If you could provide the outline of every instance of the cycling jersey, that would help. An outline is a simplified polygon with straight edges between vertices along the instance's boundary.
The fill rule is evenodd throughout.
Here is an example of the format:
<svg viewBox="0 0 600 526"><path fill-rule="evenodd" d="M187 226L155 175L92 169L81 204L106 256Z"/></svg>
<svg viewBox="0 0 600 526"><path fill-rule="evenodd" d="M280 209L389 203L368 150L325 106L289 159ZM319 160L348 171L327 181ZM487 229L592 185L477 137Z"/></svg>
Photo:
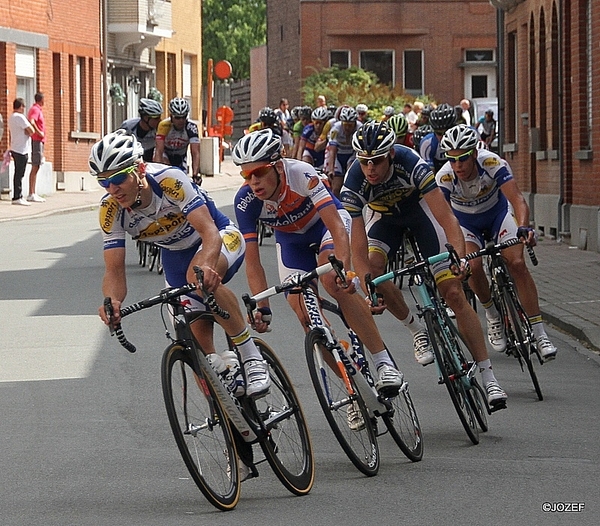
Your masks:
<svg viewBox="0 0 600 526"><path fill-rule="evenodd" d="M350 167L340 194L340 200L353 218L363 217L363 209L367 208L365 219L369 251L378 251L389 257L397 251L401 243L403 230L411 229L423 255L428 257L440 252L447 239L442 227L435 219L423 196L437 188L434 175L428 165L413 149L400 145L394 145L390 152L393 158L387 177L381 184L371 185L363 174L360 164L356 162ZM445 271L447 264L441 264L435 267L435 273Z"/></svg>
<svg viewBox="0 0 600 526"><path fill-rule="evenodd" d="M435 174L447 161L444 150L441 150L439 138L432 132L423 137L419 146L419 151L421 156L429 165Z"/></svg>
<svg viewBox="0 0 600 526"><path fill-rule="evenodd" d="M229 218L219 211L215 203L205 191L196 185L180 170L149 162L146 166L146 178L153 192L153 201L147 208L122 208L114 197L107 193L100 202L100 225L102 229L105 250L125 246L126 232L135 239L154 242L158 245L172 251L182 250L201 244L201 237L186 219L187 214L202 206L206 206L219 231L232 224Z"/></svg>
<svg viewBox="0 0 600 526"><path fill-rule="evenodd" d="M317 168L323 168L325 157L325 149L318 152L314 150L315 144L319 137L316 133L312 123L305 126L300 139L305 141L305 148L302 153L303 157L309 155L312 159L312 164Z"/></svg>
<svg viewBox="0 0 600 526"><path fill-rule="evenodd" d="M310 164L292 159L282 159L285 174L281 176L281 191L277 201L261 200L256 197L248 184L244 184L235 195L234 208L238 224L246 242L257 242L256 222L258 218L273 229L278 246L278 254L280 262L280 276L284 277L288 275L283 268L309 271L315 268L315 254L310 245L316 244L323 247L325 242L331 242L331 237L319 215L319 211L327 206L334 205L341 214L345 214L342 205L331 193L319 175Z"/></svg>
<svg viewBox="0 0 600 526"><path fill-rule="evenodd" d="M136 137L141 144L144 150L143 159L147 162L152 162L153 158L156 140L156 129L143 130L140 125L141 118L134 118L126 120L121 124L120 129L124 129Z"/></svg>
<svg viewBox="0 0 600 526"><path fill-rule="evenodd" d="M391 151L393 159L389 174L385 181L377 185L369 184L361 168L360 164L356 162L350 167L340 194L340 199L352 217L360 216L365 206L387 215L400 215L408 207L417 203L424 194L436 188L435 178L427 164L413 149L400 145L394 145Z"/></svg>
<svg viewBox="0 0 600 526"><path fill-rule="evenodd" d="M449 202L461 226L466 240L474 243L480 247L484 247L484 231L488 231L496 242L502 242L516 237L517 224L513 216L507 199L500 190L502 185L508 181L513 180L513 174L507 162L494 153L487 150L478 150L475 162L478 173L477 177L471 181L461 181L454 173L450 162L446 163L435 177L438 185Z"/></svg>
<svg viewBox="0 0 600 526"><path fill-rule="evenodd" d="M187 152L189 144L199 144L200 140L197 125L191 121L187 120L182 130L178 130L173 126L170 117L159 123L156 134L156 139L164 142L164 155L168 164L178 167L187 172Z"/></svg>

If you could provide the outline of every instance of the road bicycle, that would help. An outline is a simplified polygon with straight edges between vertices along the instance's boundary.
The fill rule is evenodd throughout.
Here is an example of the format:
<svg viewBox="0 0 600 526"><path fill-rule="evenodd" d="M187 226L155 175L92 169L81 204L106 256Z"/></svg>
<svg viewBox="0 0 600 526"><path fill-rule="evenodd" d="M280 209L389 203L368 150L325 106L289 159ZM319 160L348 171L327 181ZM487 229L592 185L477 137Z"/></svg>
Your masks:
<svg viewBox="0 0 600 526"><path fill-rule="evenodd" d="M418 250L415 254L416 261L404 268L392 271L375 278L367 275L365 281L372 301L376 305L377 299L376 287L382 283L401 275L409 276L408 284L416 304L419 316L424 319L434 353L438 374L438 383L445 385L464 429L473 444L479 444L479 428L484 432L488 430L487 415L492 413L484 392L475 376L478 367L474 361L467 359L469 352L463 338L448 313L445 304L437 287L432 268L436 263L451 260L458 266L458 259L451 245L447 244L447 251L420 261Z"/></svg>
<svg viewBox="0 0 600 526"><path fill-rule="evenodd" d="M543 396L534 367L534 356L543 366L543 360L538 351L530 321L519 299L513 279L501 253L503 249L522 243L519 239L514 238L505 242L496 244L492 241L487 241L485 248L465 256L466 261L485 256L485 267L490 280L490 289L492 298L501 318L507 342L506 354L516 357L522 370L526 367L531 378L538 400L543 401ZM537 266L537 258L531 246L527 245L528 253L533 264Z"/></svg>
<svg viewBox="0 0 600 526"><path fill-rule="evenodd" d="M145 267L148 262L149 271L151 272L156 268L159 275L163 273L163 268L161 258L161 248L153 242L149 242L138 240L136 240L136 247L138 251L138 262L140 266Z"/></svg>
<svg viewBox="0 0 600 526"><path fill-rule="evenodd" d="M345 321L338 305L318 295L314 287L314 279L334 269L343 283L345 279L342 264L332 255L329 262L309 272L292 275L283 282L251 297L246 293L243 297L251 322L258 301L283 293L298 294L307 313L309 322L305 339L305 353L311 378L319 403L334 434L345 453L358 470L368 476L375 476L379 470L380 458L377 438L385 433L377 419L382 419L388 432L407 458L415 462L421 460L423 453L423 439L420 425L406 380L397 393L383 395L376 390L371 368L361 341ZM324 315L323 309L338 316L343 322L349 341L340 340ZM358 423L350 427L348 411L359 413Z"/></svg>
<svg viewBox="0 0 600 526"><path fill-rule="evenodd" d="M225 511L233 509L239 501L241 488L240 462L249 469L250 477L258 476L257 465L266 460L284 486L295 495L305 495L311 490L314 480L314 463L312 446L303 411L288 374L272 349L262 339L254 338L255 343L268 365L272 383L268 395L257 399L244 396L236 397L227 388L223 378L211 366L191 332L190 325L199 315L214 321L214 315L226 318L230 315L218 306L213 295L203 292L203 296L212 313L192 313L181 304L181 297L197 290L195 284L188 284L181 287L166 288L157 295L120 309L122 317L159 304L163 306L162 319L169 345L163 353L161 371L162 389L169 422L181 455L193 479L208 501L217 508ZM123 347L133 353L136 349L125 336L119 323L112 330ZM260 446L265 457L255 461L253 446L257 442ZM112 315L110 299L106 298L105 305L109 319ZM202 284L202 270L195 266L198 282ZM228 337L229 350L237 351ZM171 335L171 321L175 335Z"/></svg>
<svg viewBox="0 0 600 526"><path fill-rule="evenodd" d="M415 261L415 253L422 260L419 249L413 234L410 230L405 230L402 235L402 241L397 251L389 258L384 272L391 272L402 269L409 265ZM470 287L466 279L462 283L464 291L468 301L476 312L477 310L477 299L474 293ZM403 273L399 273L394 275L393 282L401 289L403 288L404 278ZM454 314L447 306L449 316L454 318Z"/></svg>

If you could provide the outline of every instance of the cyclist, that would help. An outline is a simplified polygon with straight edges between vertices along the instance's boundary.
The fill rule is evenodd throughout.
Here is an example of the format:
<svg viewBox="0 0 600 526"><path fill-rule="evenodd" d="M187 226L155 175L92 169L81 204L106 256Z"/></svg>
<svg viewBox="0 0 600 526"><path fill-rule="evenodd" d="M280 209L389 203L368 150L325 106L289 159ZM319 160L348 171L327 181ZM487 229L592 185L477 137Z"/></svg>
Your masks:
<svg viewBox="0 0 600 526"><path fill-rule="evenodd" d="M449 129L444 135L440 144L446 155L448 161L436 175L437 182L459 221L466 241L466 252L477 251L484 246L483 231L488 231L497 244L517 237L534 246L536 242L534 230L529 225L529 206L518 187L507 162L494 153L484 149L478 149L480 142L477 132L471 127L462 124ZM504 249L503 254L516 285L520 299L532 325L538 350L545 361L556 358L557 350L547 336L541 316L536 286L523 257L523 244ZM500 317L491 297L488 281L480 258L471 261L472 276L469 283L485 309L489 341L494 349L501 352L505 350L507 344Z"/></svg>
<svg viewBox="0 0 600 526"><path fill-rule="evenodd" d="M324 107L317 107L311 112L312 123L305 127L300 140L298 153L303 161L307 162L319 170L324 167L325 155L325 150L315 151L315 145L322 131L324 126L328 119L328 110Z"/></svg>
<svg viewBox="0 0 600 526"><path fill-rule="evenodd" d="M428 257L439 253L449 240L460 256L465 256L465 242L457 220L436 184L434 175L426 163L410 148L395 144L395 133L386 123L372 122L362 127L352 138L358 161L349 168L341 195L341 201L352 217L352 254L357 273L361 279L368 273L378 276L384 273L388 258L398 250L402 232L409 228L415 237L422 255ZM454 311L459 328L479 368L490 405L497 408L505 406L506 394L496 380L486 348L482 328L476 313L466 299L460 279L450 271L448 261L433 267L439 289L449 307ZM423 366L434 360L428 338L422 337L422 327L409 310L398 287L391 280L377 287L383 296L381 305L373 305L374 312L380 312L386 307L413 332L415 341L415 357Z"/></svg>
<svg viewBox="0 0 600 526"><path fill-rule="evenodd" d="M412 139L414 144L413 147L419 154L420 150L420 145L423 138L429 134L433 132L432 127L428 124L421 126L417 128L413 134Z"/></svg>
<svg viewBox="0 0 600 526"><path fill-rule="evenodd" d="M197 125L188 119L190 108L188 102L182 98L173 98L169 103L169 109L170 117L161 121L158 126L156 134L156 145L154 157L155 162L168 164L179 168L188 173L187 159L188 145L191 155L191 175L195 182L201 182L201 175L199 171L200 161L200 140Z"/></svg>
<svg viewBox="0 0 600 526"><path fill-rule="evenodd" d="M267 366L251 338L235 295L225 284L235 273L243 262L245 243L239 230L217 207L207 193L191 181L181 170L159 164L142 162L143 148L135 137L121 129L106 135L92 147L89 162L90 172L107 191L100 204L100 224L103 234L105 270L102 288L103 296L111 298L115 314L113 322L120 323L119 309L127 293L125 249L126 232L136 239L152 241L162 248L161 254L167 286L178 286L197 281L192 267L197 264L204 272L204 286L208 292L213 292L218 303L231 314L229 320L214 316L235 343L240 353L246 377L246 394L253 397L264 396L269 389L270 381ZM192 323L192 329L201 347L211 354L215 351L212 336L212 323L202 319ZM184 299L185 306L193 311L207 310L199 296L191 295ZM98 312L105 323L109 323L102 306Z"/></svg>
<svg viewBox="0 0 600 526"><path fill-rule="evenodd" d="M299 120L295 125L293 131L295 154L290 156L291 158L300 159L303 155L304 147L302 144L302 139L304 131L311 123L312 108L303 105L298 111Z"/></svg>
<svg viewBox="0 0 600 526"><path fill-rule="evenodd" d="M152 99L146 98L140 98L138 110L140 117L126 120L121 124L120 128L125 130L134 135L142 145L144 149L143 160L146 162L152 162L154 155L156 140L156 132L163 110L161 103Z"/></svg>
<svg viewBox="0 0 600 526"><path fill-rule="evenodd" d="M420 143L419 149L421 157L427 162L435 174L446 162L445 152L439 147L439 143L445 131L454 126L457 118L454 108L447 103L443 103L430 112L429 120L429 124L432 128L433 132L423 137Z"/></svg>
<svg viewBox="0 0 600 526"><path fill-rule="evenodd" d="M344 175L351 164L355 157L354 151L352 147L352 137L355 131L363 125L357 121L357 114L355 109L351 107L343 107L339 113L339 121L334 124L331 128L328 139L329 154L326 161L326 171L328 175L333 193L338 197L343 183Z"/></svg>
<svg viewBox="0 0 600 526"><path fill-rule="evenodd" d="M255 226L257 218L272 226L276 234L279 274L282 281L297 272L307 272L327 262L328 255L333 253L342 261L346 269L351 269L349 234L350 218L339 202L330 192L312 166L303 161L281 158L281 139L267 129L241 138L232 151L232 162L240 166L245 182L236 195L234 204L237 220L246 241L246 272L250 290L254 294L266 289L268 285L264 269L261 263ZM325 290L338 302L347 321L372 353L378 373L376 386L379 390L396 391L402 386L403 376L394 366L367 305L356 292L355 284L351 282L347 288L342 287L333 271L320 278ZM267 331L271 316L268 299L259 302L255 328L260 332ZM287 295L288 301L304 328L308 325L297 295ZM313 248L315 244L320 248L316 263Z"/></svg>
<svg viewBox="0 0 600 526"><path fill-rule="evenodd" d="M408 132L409 124L404 114L402 113L393 115L387 122L396 135L396 143L412 148L413 146L413 140L412 138L413 134Z"/></svg>
<svg viewBox="0 0 600 526"><path fill-rule="evenodd" d="M370 120L368 116L368 107L367 105L363 103L359 103L355 108L355 109L357 113L357 117L358 121L364 124Z"/></svg>

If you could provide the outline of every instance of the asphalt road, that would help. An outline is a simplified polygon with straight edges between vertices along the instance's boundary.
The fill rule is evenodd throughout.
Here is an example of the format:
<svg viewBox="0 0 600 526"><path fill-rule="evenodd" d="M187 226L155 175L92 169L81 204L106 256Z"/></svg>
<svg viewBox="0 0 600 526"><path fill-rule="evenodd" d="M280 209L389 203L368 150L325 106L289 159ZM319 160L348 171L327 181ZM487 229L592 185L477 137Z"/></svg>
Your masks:
<svg viewBox="0 0 600 526"><path fill-rule="evenodd" d="M551 329L549 333L560 350L558 360L537 369L546 400L537 402L528 377L511 357L492 355L497 376L509 395L508 409L489 417L490 431L482 435L479 446L471 445L460 425L445 389L437 384L433 367L421 367L413 360L408 332L387 314L377 321L408 379L424 432L425 450L423 462L409 463L387 435L380 438L382 462L379 476L366 479L348 461L329 430L310 385L303 354L303 332L282 299L275 302L274 330L264 338L277 350L294 379L309 421L316 458L316 483L309 497L294 497L285 490L266 465L260 465L260 477L243 483L241 501L233 513L218 512L206 502L188 475L169 430L160 387L160 356L166 344L158 307L129 317L123 327L139 350L134 356L123 350L97 319L103 263L95 212L82 212L0 224L0 237L4 247L0 265L0 524L10 526L33 525L227 525L416 524L445 525L460 521L476 525L597 524L598 505L600 368L596 358L570 338ZM138 266L133 242L129 244L129 301L152 295L162 287L162 277ZM276 277L274 242L269 238L262 250L269 274ZM238 297L246 290L243 270L231 283ZM554 509L579 511L542 511L545 502Z"/></svg>

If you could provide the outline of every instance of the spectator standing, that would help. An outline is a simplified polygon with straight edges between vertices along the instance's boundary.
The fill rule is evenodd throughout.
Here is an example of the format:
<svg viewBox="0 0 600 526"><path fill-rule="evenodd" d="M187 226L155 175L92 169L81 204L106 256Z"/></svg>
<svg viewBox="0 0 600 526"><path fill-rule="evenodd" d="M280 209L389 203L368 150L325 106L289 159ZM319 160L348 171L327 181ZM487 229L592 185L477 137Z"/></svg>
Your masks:
<svg viewBox="0 0 600 526"><path fill-rule="evenodd" d="M35 132L31 137L31 169L29 177L29 194L26 201L33 202L45 202L45 199L39 196L36 192L37 175L41 166L44 161L44 146L46 138L45 122L42 109L44 102L44 97L43 93L39 92L35 94L35 102L30 109L27 117Z"/></svg>
<svg viewBox="0 0 600 526"><path fill-rule="evenodd" d="M318 107L322 106L325 107L327 106L326 99L324 95L319 95L316 100L316 106Z"/></svg>
<svg viewBox="0 0 600 526"><path fill-rule="evenodd" d="M25 103L22 98L18 98L13 101L13 113L9 120L10 142L10 151L15 164L13 184L13 194L12 205L20 205L29 206L31 203L24 199L22 193L22 180L24 176L28 159L28 155L31 148L31 142L30 138L35 132L34 128L24 115L25 111Z"/></svg>
<svg viewBox="0 0 600 526"><path fill-rule="evenodd" d="M413 111L413 107L410 103L406 103L403 107L403 112L407 121L409 126L409 130L411 133L416 129L416 125L418 118L417 114Z"/></svg>
<svg viewBox="0 0 600 526"><path fill-rule="evenodd" d="M487 109L484 116L479 119L478 124L481 128L481 138L490 149L496 134L496 121L494 118L494 113L492 109Z"/></svg>
<svg viewBox="0 0 600 526"><path fill-rule="evenodd" d="M462 110L462 118L467 126L472 126L473 122L471 111L471 104L469 100L467 99L462 99L460 102L460 106Z"/></svg>

